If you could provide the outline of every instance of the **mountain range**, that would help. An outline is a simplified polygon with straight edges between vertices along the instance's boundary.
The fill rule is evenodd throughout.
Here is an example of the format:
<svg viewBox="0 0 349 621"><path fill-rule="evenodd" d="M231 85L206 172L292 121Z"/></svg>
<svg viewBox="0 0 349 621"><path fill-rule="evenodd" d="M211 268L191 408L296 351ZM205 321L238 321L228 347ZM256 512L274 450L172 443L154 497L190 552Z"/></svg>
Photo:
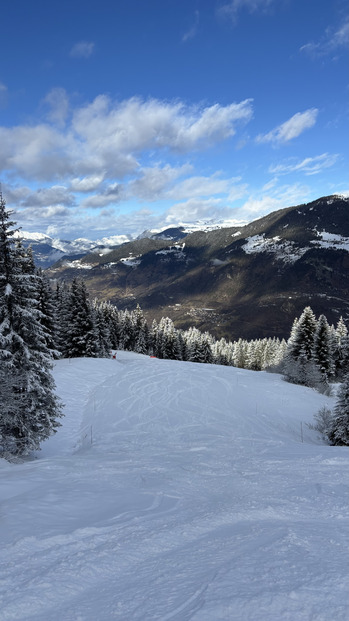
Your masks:
<svg viewBox="0 0 349 621"><path fill-rule="evenodd" d="M261 338L267 336L288 337L294 318L300 315L305 306L310 305L316 314L325 314L330 322L336 323L340 316L349 319L349 199L341 196L328 196L312 202L279 210L241 227L218 228L214 230L187 233L182 228L172 229L121 244L113 249L99 247L78 258L64 258L47 270L51 278L69 281L76 276L83 278L92 297L109 300L120 309L132 309L139 303L149 322L167 315L172 318L177 328L195 326L203 331L207 330L219 338Z"/></svg>
<svg viewBox="0 0 349 621"><path fill-rule="evenodd" d="M62 259L68 259L73 260L81 258L87 253L106 253L120 245L136 239L147 238L169 240L179 239L196 230L207 231L228 226L228 222L222 221L218 223L214 223L210 220L206 221L201 220L193 224L168 228L164 230L156 231L146 230L136 237L129 235L114 235L96 240L92 240L85 238L79 238L72 240L64 240L57 238L53 238L46 234L35 232L29 232L20 230L15 233L15 238L21 239L22 244L26 247L31 246L36 265L44 269L54 264Z"/></svg>

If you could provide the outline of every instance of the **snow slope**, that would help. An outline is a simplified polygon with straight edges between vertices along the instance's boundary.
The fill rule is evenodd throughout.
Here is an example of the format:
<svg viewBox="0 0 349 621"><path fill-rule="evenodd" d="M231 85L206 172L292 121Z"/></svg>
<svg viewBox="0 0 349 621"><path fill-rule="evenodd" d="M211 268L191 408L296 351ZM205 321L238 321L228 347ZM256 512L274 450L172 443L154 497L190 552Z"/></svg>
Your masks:
<svg viewBox="0 0 349 621"><path fill-rule="evenodd" d="M0 533L0 621L191 621L346 621L348 617L348 448L324 446L307 424L322 405L332 406L334 401L307 388L286 384L279 376L225 367L159 360L119 351L116 360L79 359L58 361L55 372L58 391L66 405L64 423L56 435L45 443L35 460L17 464L0 461L1 528Z"/></svg>

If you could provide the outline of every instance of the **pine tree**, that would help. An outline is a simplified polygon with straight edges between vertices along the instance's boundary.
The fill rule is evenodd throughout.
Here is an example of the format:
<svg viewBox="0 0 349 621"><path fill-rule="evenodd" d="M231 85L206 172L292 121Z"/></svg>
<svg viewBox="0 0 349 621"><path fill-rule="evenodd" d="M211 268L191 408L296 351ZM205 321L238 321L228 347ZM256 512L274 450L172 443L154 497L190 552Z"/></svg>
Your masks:
<svg viewBox="0 0 349 621"><path fill-rule="evenodd" d="M66 308L64 312L64 323L62 336L64 337L63 352L64 357L93 357L104 356L105 352L99 350L99 338L92 306L89 300L87 291L84 282L74 277L72 282L71 289L66 301Z"/></svg>
<svg viewBox="0 0 349 621"><path fill-rule="evenodd" d="M333 359L335 370L335 375L340 381L344 375L349 364L348 339L348 330L344 321L342 317L340 317L333 335Z"/></svg>
<svg viewBox="0 0 349 621"><path fill-rule="evenodd" d="M195 327L191 327L185 334L186 335L187 353L187 360L194 362L204 363L207 353L207 348L204 342L202 333Z"/></svg>
<svg viewBox="0 0 349 621"><path fill-rule="evenodd" d="M247 361L247 357L248 343L241 338L236 342L234 343L233 358L233 366L240 368L246 368Z"/></svg>
<svg viewBox="0 0 349 621"><path fill-rule="evenodd" d="M330 425L330 429L328 434L329 440L332 445L345 445L349 446L349 373L344 378L344 380L339 389L336 404L334 410L333 417Z"/></svg>
<svg viewBox="0 0 349 621"><path fill-rule="evenodd" d="M310 307L306 307L303 312L300 318L295 320L291 332L288 342L283 364L284 375L287 380L294 383L310 386L314 386L321 381L321 375L314 362L313 357L314 339L317 326L317 322L314 313Z"/></svg>
<svg viewBox="0 0 349 621"><path fill-rule="evenodd" d="M156 346L157 357L165 359L179 360L181 356L180 345L177 332L171 319L167 317L162 317L157 327Z"/></svg>
<svg viewBox="0 0 349 621"><path fill-rule="evenodd" d="M142 310L138 303L136 309L132 313L133 324L134 334L134 350L138 353L146 354L148 351L148 328L147 323Z"/></svg>
<svg viewBox="0 0 349 621"><path fill-rule="evenodd" d="M57 314L57 310L55 304L54 294L51 287L49 280L42 270L38 268L37 273L38 277L38 308L40 313L39 320L45 330L46 340L46 344L52 355L56 359L60 358L60 353L58 350L58 337Z"/></svg>
<svg viewBox="0 0 349 621"><path fill-rule="evenodd" d="M329 326L326 317L322 314L319 318L314 336L313 353L313 359L320 372L323 383L327 384L330 379L334 376L334 369L332 352L330 327Z"/></svg>
<svg viewBox="0 0 349 621"><path fill-rule="evenodd" d="M35 273L31 254L26 252L20 244L16 246L13 241L14 229L14 222L10 221L12 213L7 211L5 203L0 193L0 379L1 401L0 430L0 444L2 452L13 454L26 454L39 448L41 442L55 432L60 424L57 419L62 415L60 402L55 393L55 384L51 373L52 365L52 356L47 344L49 337L44 325L40 320L42 313L39 308L38 293L40 277Z"/></svg>
<svg viewBox="0 0 349 621"><path fill-rule="evenodd" d="M294 327L292 331L288 345L288 355L289 355L296 359L301 355L305 356L307 360L312 360L315 331L317 327L317 322L314 314L311 308L308 305L304 310L299 320L296 320Z"/></svg>
<svg viewBox="0 0 349 621"><path fill-rule="evenodd" d="M92 306L92 318L94 323L97 340L97 351L99 357L108 357L111 347L110 338L110 334L106 318L104 314L100 305L95 300Z"/></svg>
<svg viewBox="0 0 349 621"><path fill-rule="evenodd" d="M120 345L121 349L128 351L133 351L135 342L135 337L134 324L130 313L127 309L120 312Z"/></svg>

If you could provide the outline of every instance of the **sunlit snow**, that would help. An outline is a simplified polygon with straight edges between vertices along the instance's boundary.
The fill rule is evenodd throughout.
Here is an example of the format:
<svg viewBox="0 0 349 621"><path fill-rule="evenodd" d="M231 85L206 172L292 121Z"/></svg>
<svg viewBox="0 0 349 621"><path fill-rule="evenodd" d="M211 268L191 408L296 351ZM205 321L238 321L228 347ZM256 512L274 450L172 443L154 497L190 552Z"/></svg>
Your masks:
<svg viewBox="0 0 349 621"><path fill-rule="evenodd" d="M159 360L127 352L118 352L115 360L74 359L58 361L54 370L58 391L65 403L65 417L57 434L45 443L34 460L14 464L0 459L0 496L1 500L0 621L278 621L348 621L348 448L326 446L308 426L321 405L333 406L334 400L311 389L287 384L277 375L218 366Z"/></svg>
<svg viewBox="0 0 349 621"><path fill-rule="evenodd" d="M278 235L272 238L265 238L264 234L260 235L257 235L246 238L246 242L242 247L246 254L251 254L265 252L273 254L277 260L281 260L285 263L293 263L298 260L301 256L307 252L308 248L302 248L298 247L291 241L282 240Z"/></svg>
<svg viewBox="0 0 349 621"><path fill-rule="evenodd" d="M315 245L320 246L324 248L332 248L341 249L349 251L349 237L345 237L337 234L332 234L324 231L320 232L316 231L317 234L320 239L318 240L313 240L311 243Z"/></svg>

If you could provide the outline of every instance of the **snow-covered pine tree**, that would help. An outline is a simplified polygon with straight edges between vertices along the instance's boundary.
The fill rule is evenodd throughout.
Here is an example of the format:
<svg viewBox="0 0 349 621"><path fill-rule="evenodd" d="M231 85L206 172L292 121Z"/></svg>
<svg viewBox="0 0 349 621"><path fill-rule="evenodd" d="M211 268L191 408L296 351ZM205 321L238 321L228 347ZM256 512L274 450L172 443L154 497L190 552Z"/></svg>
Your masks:
<svg viewBox="0 0 349 621"><path fill-rule="evenodd" d="M229 364L226 353L226 348L227 344L225 339L221 338L219 341L215 341L212 347L212 352L213 356L214 364L221 365L227 365Z"/></svg>
<svg viewBox="0 0 349 621"><path fill-rule="evenodd" d="M118 349L120 340L120 322L118 309L109 302L104 301L96 303L99 312L102 313L104 322L108 331L109 339L109 347L112 349Z"/></svg>
<svg viewBox="0 0 349 621"><path fill-rule="evenodd" d="M135 343L135 336L134 325L131 314L127 309L120 312L119 316L120 320L120 347L127 351L133 351Z"/></svg>
<svg viewBox="0 0 349 621"><path fill-rule="evenodd" d="M203 359L204 363L211 364L215 363L214 362L214 358L212 348L213 350L214 342L214 338L208 333L210 332L206 332L202 334L201 344L203 352Z"/></svg>
<svg viewBox="0 0 349 621"><path fill-rule="evenodd" d="M99 345L99 338L92 306L89 299L84 281L74 278L72 282L71 289L66 301L66 308L64 309L63 316L62 336L64 337L64 342L62 348L64 357L101 357L105 356L105 352L100 350Z"/></svg>
<svg viewBox="0 0 349 621"><path fill-rule="evenodd" d="M237 342L234 342L233 359L233 366L240 368L246 368L247 364L248 346L248 342L240 338Z"/></svg>
<svg viewBox="0 0 349 621"><path fill-rule="evenodd" d="M55 384L51 373L52 367L52 356L47 344L48 336L44 324L40 322L42 314L38 307L38 292L40 277L35 273L31 255L25 251L21 245L16 245L13 239L15 223L10 220L12 213L7 210L5 202L0 192L0 382L1 402L0 425L0 450L5 454L27 454L32 451L39 449L40 443L54 433L60 424L58 419L62 414L60 401L55 393Z"/></svg>
<svg viewBox="0 0 349 621"><path fill-rule="evenodd" d="M329 441L333 445L344 445L349 446L349 372L345 377L338 391L336 404L333 412L333 416L328 434Z"/></svg>
<svg viewBox="0 0 349 621"><path fill-rule="evenodd" d="M197 362L204 363L206 354L206 347L203 342L203 336L201 332L195 327L191 327L185 333L186 342L187 348L187 360L193 362Z"/></svg>
<svg viewBox="0 0 349 621"><path fill-rule="evenodd" d="M149 340L147 323L142 310L138 303L136 309L132 313L134 332L134 350L138 353L146 354L148 351L148 340Z"/></svg>
<svg viewBox="0 0 349 621"><path fill-rule="evenodd" d="M321 375L314 362L313 357L314 338L317 326L317 320L312 310L308 305L304 310L300 318L294 321L290 337L288 341L283 364L283 370L285 378L291 382L303 385L314 386L321 381Z"/></svg>
<svg viewBox="0 0 349 621"><path fill-rule="evenodd" d="M53 300L55 307L55 326L56 330L55 337L55 344L60 356L64 356L66 348L66 335L68 332L70 317L70 290L67 283L58 281L53 294Z"/></svg>
<svg viewBox="0 0 349 621"><path fill-rule="evenodd" d="M247 355L246 368L253 370L260 371L262 368L263 353L264 345L260 339L249 341L247 349Z"/></svg>
<svg viewBox="0 0 349 621"><path fill-rule="evenodd" d="M341 380L347 369L349 364L349 345L348 330L346 324L341 316L334 331L333 346L333 358L335 370L335 374L338 379Z"/></svg>
<svg viewBox="0 0 349 621"><path fill-rule="evenodd" d="M167 317L162 317L157 328L157 338L156 353L157 357L165 359L180 360L181 354L180 345L177 332L171 319Z"/></svg>
<svg viewBox="0 0 349 621"><path fill-rule="evenodd" d="M97 351L99 357L108 357L111 347L111 343L110 334L107 322L104 314L100 305L95 300L92 306L92 318L94 323L96 336L97 340Z"/></svg>
<svg viewBox="0 0 349 621"><path fill-rule="evenodd" d="M331 337L330 328L327 321L327 318L322 314L319 318L314 336L313 353L313 359L320 372L323 383L327 385L330 379L333 378L334 374L333 355L331 343Z"/></svg>
<svg viewBox="0 0 349 621"><path fill-rule="evenodd" d="M54 293L51 287L49 279L41 269L37 269L38 280L38 308L40 312L39 319L45 330L46 340L46 344L52 355L56 359L60 358L60 353L58 349L58 344L57 309L56 309Z"/></svg>

